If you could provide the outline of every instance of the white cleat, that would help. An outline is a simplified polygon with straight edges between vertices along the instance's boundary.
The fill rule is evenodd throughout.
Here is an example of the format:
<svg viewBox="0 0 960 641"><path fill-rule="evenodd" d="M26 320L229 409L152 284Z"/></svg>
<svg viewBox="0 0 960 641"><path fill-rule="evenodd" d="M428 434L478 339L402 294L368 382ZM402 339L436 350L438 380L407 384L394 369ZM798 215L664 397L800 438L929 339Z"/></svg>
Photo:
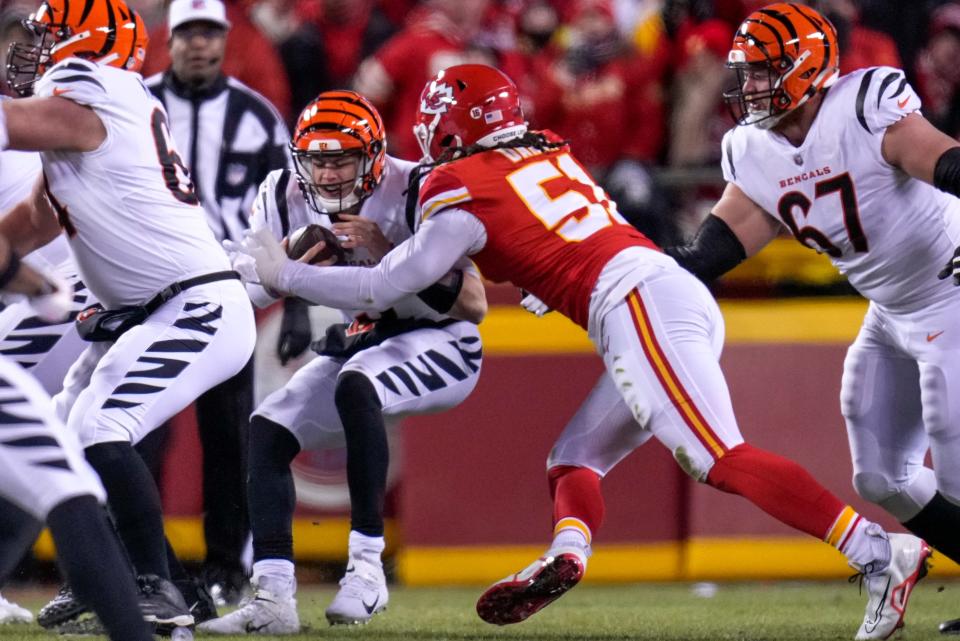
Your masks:
<svg viewBox="0 0 960 641"><path fill-rule="evenodd" d="M863 568L855 566L862 574L867 587L868 599L864 619L855 637L857 641L872 639L887 639L898 629L903 626L903 619L911 593L917 582L926 576L928 570L927 561L931 554L931 549L921 538L908 534L888 534L891 551L891 559L889 565L881 571L871 573L869 565Z"/></svg>
<svg viewBox="0 0 960 641"><path fill-rule="evenodd" d="M34 618L32 613L28 610L14 603L8 601L0 595L0 624L4 624L21 623L25 624L33 622Z"/></svg>
<svg viewBox="0 0 960 641"><path fill-rule="evenodd" d="M389 598L386 582L382 567L362 560L352 559L345 575L340 582L340 589L326 610L326 617L330 625L347 624L366 624L377 614L386 608Z"/></svg>
<svg viewBox="0 0 960 641"><path fill-rule="evenodd" d="M300 631L300 624L296 606L296 600L291 596L285 598L259 587L254 583L254 595L242 602L237 610L224 616L198 624L197 629L206 633L221 634L261 634L278 635L295 634Z"/></svg>

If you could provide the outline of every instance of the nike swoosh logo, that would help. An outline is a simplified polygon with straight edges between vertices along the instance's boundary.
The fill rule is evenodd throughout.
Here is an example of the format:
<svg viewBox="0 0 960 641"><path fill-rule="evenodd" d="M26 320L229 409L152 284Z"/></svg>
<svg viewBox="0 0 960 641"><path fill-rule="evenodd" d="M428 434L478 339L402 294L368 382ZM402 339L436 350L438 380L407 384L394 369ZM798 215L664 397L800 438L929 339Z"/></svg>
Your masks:
<svg viewBox="0 0 960 641"><path fill-rule="evenodd" d="M251 621L246 624L245 629L245 633L254 633L259 631L263 629L269 625L269 622L258 626L255 626L252 621Z"/></svg>
<svg viewBox="0 0 960 641"><path fill-rule="evenodd" d="M880 600L874 613L875 618L872 626L865 625L864 628L867 633L872 633L880 623L883 616L884 605L886 605L887 597L889 593L891 580L888 575L882 599Z"/></svg>
<svg viewBox="0 0 960 641"><path fill-rule="evenodd" d="M372 614L374 610L379 602L379 594L372 604L368 604L364 601L361 601L367 613L368 614Z"/></svg>
<svg viewBox="0 0 960 641"><path fill-rule="evenodd" d="M52 92L53 97L54 96L60 96L64 94L68 93L72 90L68 88L55 87Z"/></svg>
<svg viewBox="0 0 960 641"><path fill-rule="evenodd" d="M902 109L906 106L910 98L910 96L906 96L903 100L897 102L898 108Z"/></svg>
<svg viewBox="0 0 960 641"><path fill-rule="evenodd" d="M945 329L940 331L927 334L926 338L927 342L931 342L935 340L937 338L944 333Z"/></svg>

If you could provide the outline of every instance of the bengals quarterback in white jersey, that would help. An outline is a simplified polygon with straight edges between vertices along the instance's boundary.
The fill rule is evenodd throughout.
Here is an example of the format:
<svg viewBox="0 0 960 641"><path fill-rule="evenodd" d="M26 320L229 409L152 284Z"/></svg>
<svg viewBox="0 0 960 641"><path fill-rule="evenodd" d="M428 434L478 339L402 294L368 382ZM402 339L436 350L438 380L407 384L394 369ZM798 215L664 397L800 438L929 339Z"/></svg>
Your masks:
<svg viewBox="0 0 960 641"><path fill-rule="evenodd" d="M700 278L712 279L760 250L785 227L804 245L826 254L870 304L861 329L845 360L840 403L846 423L854 470L853 484L859 495L883 507L909 529L956 562L960 557L955 529L960 520L960 406L950 401L960 392L960 293L946 278L960 282L960 200L960 149L956 141L936 130L920 113L921 102L901 70L879 66L839 76L837 32L826 18L807 6L780 2L751 13L737 30L727 62L738 75L738 85L724 95L738 124L723 140L723 170L728 186L691 243L666 250ZM868 583L880 606L859 631L864 639L890 634L901 618L880 581ZM933 467L923 464L929 448Z"/></svg>
<svg viewBox="0 0 960 641"><path fill-rule="evenodd" d="M300 450L346 447L351 513L348 569L325 615L331 624L365 623L387 606L389 598L381 557L384 547L383 497L386 493L389 454L386 434L403 416L449 409L464 401L478 382L483 358L477 325L486 310L485 290L470 260L463 258L434 286L411 292L380 313L362 314L361 306L332 305L321 297L312 301L341 308L347 323L334 325L313 348L321 355L303 366L284 387L266 397L251 418L249 501L253 538L253 582L257 597L224 617L201 624L200 630L221 634L285 634L298 632L291 527L295 502L290 464ZM269 173L255 201L251 231L269 235L276 242L309 223L332 229L342 239L343 265L373 269L392 248L410 238L417 223L413 201L408 211L408 186L416 190L417 166L386 155L387 138L378 111L363 97L353 91L327 91L306 106L297 121L291 144L295 169ZM275 294L256 283L246 284L252 299L261 305L273 302Z"/></svg>
<svg viewBox="0 0 960 641"><path fill-rule="evenodd" d="M168 568L159 497L152 476L132 446L207 389L236 374L248 362L255 340L253 313L246 293L207 226L192 184L167 131L165 111L145 87L139 74L147 39L143 20L121 0L48 0L24 24L36 34L35 44L13 44L6 65L11 86L26 97L0 103L0 148L40 151L43 171L31 194L0 221L0 231L14 239L14 249L22 255L49 241L62 229L68 238L83 280L106 309L90 312L78 327L91 343L67 374L63 390L55 399L57 411L84 446L86 457L103 481L117 528L137 574L158 579L155 592L167 593ZM189 625L194 619L180 601L171 605L164 618L175 625Z"/></svg>

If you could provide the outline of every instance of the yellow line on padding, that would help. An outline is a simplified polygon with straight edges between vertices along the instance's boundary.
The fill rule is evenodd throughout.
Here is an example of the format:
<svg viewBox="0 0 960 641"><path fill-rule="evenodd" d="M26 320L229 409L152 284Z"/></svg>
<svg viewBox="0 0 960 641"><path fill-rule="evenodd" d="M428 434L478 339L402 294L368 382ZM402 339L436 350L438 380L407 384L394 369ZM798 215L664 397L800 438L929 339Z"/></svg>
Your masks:
<svg viewBox="0 0 960 641"><path fill-rule="evenodd" d="M518 572L545 553L547 546L420 547L410 546L399 551L397 558L398 577L406 585L443 585L447 584L476 585L488 584ZM593 556L589 559L586 580L600 582L625 582L645 580L670 580L676 578L681 558L679 544L670 542L632 545L612 545L595 548Z"/></svg>
<svg viewBox="0 0 960 641"><path fill-rule="evenodd" d="M684 545L678 542L593 545L594 552L588 563L585 582L604 583L659 581L844 579L851 572L842 554L824 543L809 537L754 537L732 538L692 538ZM400 581L408 585L489 584L519 571L546 552L544 547L526 546L427 547L410 546L398 551L397 565ZM960 576L960 566L939 555L930 573L936 577Z"/></svg>
<svg viewBox="0 0 960 641"><path fill-rule="evenodd" d="M294 553L296 559L308 561L334 561L346 559L349 530L349 519L344 517L316 517L314 518L296 518L293 523ZM204 541L202 520L198 517L166 517L164 524L165 532L180 559L190 561L202 561L206 553ZM37 558L48 560L55 558L55 549L49 533L45 528L34 546L34 553ZM391 545L396 545L398 541L398 529L393 519L387 519L385 523L386 553L391 554Z"/></svg>
<svg viewBox="0 0 960 641"><path fill-rule="evenodd" d="M782 343L821 344L848 344L854 340L866 309L866 302L861 299L798 299L755 301L723 301L720 305L725 320L727 344ZM536 354L574 354L595 353L595 349L582 328L555 312L538 318L518 306L497 305L492 307L479 329L483 337L485 355L512 356Z"/></svg>

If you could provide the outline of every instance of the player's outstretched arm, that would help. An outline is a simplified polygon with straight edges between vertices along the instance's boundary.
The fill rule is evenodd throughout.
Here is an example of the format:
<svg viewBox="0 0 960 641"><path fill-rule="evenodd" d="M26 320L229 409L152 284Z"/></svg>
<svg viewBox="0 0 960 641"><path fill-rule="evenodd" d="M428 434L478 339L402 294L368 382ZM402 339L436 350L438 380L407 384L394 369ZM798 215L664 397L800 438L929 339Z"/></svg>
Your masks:
<svg viewBox="0 0 960 641"><path fill-rule="evenodd" d="M402 298L422 291L443 278L478 241L477 234L482 233L482 227L470 223L476 219L466 212L447 211L424 222L415 234L392 250L374 267L317 267L287 260L280 267L276 284L268 280L265 284L281 292L299 296L316 304L349 309L383 310L392 306ZM258 263L257 272L263 277Z"/></svg>
<svg viewBox="0 0 960 641"><path fill-rule="evenodd" d="M106 127L92 108L78 104L64 97L50 96L3 101L0 106L0 147L28 151L60 151L85 152L97 150L106 138Z"/></svg>
<svg viewBox="0 0 960 641"><path fill-rule="evenodd" d="M703 281L710 281L725 273L747 258L757 253L777 235L781 224L756 204L736 184L728 183L721 198L704 221L694 238L684 245L663 248L665 252Z"/></svg>
<svg viewBox="0 0 960 641"><path fill-rule="evenodd" d="M931 184L944 191L960 196L960 158L950 156L960 152L957 141L938 130L917 111L902 118L885 129L881 150L886 161L911 176Z"/></svg>

